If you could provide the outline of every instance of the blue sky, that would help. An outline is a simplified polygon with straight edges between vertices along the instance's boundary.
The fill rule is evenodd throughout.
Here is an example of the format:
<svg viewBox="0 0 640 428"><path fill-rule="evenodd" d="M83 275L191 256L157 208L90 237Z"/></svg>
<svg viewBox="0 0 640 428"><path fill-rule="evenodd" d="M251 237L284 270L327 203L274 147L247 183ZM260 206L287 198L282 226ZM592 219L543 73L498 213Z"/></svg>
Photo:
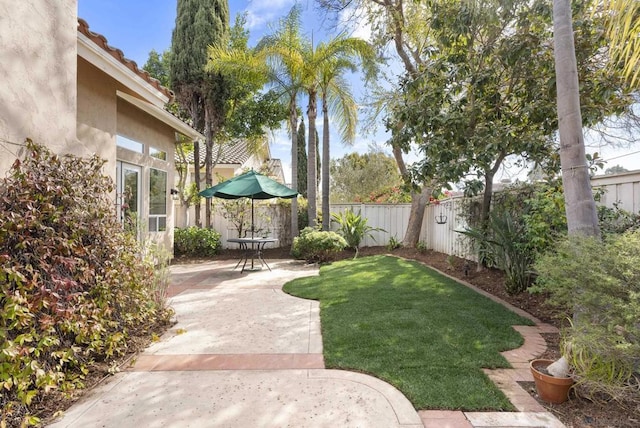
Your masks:
<svg viewBox="0 0 640 428"><path fill-rule="evenodd" d="M121 49L126 57L135 61L141 68L148 58L148 54L153 48L160 53L170 47L172 31L175 25L176 7L176 0L78 0L78 17L86 20L91 30L105 36L111 46ZM248 25L251 35L250 44L254 44L264 35L269 33L273 25L291 9L296 0L229 0L231 25L237 13L247 12ZM305 32L316 40L326 35L329 27L324 21L321 13L316 9L315 0L300 0L303 10L303 24ZM344 147L340 145L338 136L332 136L332 158L340 157L351 151L366 152L371 143L382 144L387 139L381 129L376 136L364 136L359 134L353 147ZM290 141L286 132L275 132L271 138L271 146L272 157L281 159L285 167L285 172L289 177L290 159ZM357 87L359 79L352 79L354 95L362 92L362 88Z"/></svg>
<svg viewBox="0 0 640 428"><path fill-rule="evenodd" d="M78 0L78 16L88 22L90 29L105 36L111 46L121 49L127 58L134 60L141 66L146 62L149 53L153 48L160 53L170 47L176 12L176 0ZM296 0L230 0L231 24L236 14L246 11L248 15L248 28L251 33L250 43L254 44L264 35L270 32L270 26L287 13ZM605 159L612 159L607 166L619 164L630 170L640 169L640 153L626 154L640 151L640 146L636 145L622 148L600 147L592 140L592 146L587 148L588 153L598 152ZM339 138L332 134L331 157L338 158L351 151L367 152L370 145L375 144L383 148L387 137L380 125L373 135L358 133L353 147L343 147L339 142ZM329 26L324 22L322 14L316 9L315 0L300 0L303 10L303 24L305 32L316 40L326 36ZM290 139L285 131L273 133L270 142L272 157L281 159L285 168L285 175L290 178ZM512 168L498 174L497 179L508 177L523 177L521 170ZM359 78L351 78L353 92L357 97L363 92ZM318 125L321 130L321 117L318 117Z"/></svg>

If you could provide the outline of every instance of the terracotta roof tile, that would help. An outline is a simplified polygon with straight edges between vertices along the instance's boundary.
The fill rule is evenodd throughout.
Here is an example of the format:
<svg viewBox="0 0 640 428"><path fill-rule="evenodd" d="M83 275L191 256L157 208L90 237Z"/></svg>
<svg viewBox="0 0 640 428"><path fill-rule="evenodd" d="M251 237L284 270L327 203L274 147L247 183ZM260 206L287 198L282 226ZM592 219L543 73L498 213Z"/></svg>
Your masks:
<svg viewBox="0 0 640 428"><path fill-rule="evenodd" d="M246 141L239 140L241 141L229 142L223 145L217 164L235 164L242 165L249 159L250 155ZM205 143L200 143L200 162L204 162L206 151ZM193 152L186 155L187 163L194 163ZM218 154L218 146L214 146L213 157L214 155L214 161Z"/></svg>
<svg viewBox="0 0 640 428"><path fill-rule="evenodd" d="M139 68L135 61L126 58L121 50L109 45L106 38L102 35L91 31L88 24L85 20L78 18L78 31L83 34L109 54L159 91L169 98L169 102L173 99L174 95L171 90L161 85L159 81L151 76L148 72Z"/></svg>

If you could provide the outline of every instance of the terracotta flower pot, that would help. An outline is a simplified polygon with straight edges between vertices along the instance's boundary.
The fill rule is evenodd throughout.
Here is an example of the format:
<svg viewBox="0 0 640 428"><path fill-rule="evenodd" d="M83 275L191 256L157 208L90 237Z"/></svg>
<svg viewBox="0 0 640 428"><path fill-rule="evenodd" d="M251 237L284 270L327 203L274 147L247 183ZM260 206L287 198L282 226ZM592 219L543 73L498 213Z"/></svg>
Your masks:
<svg viewBox="0 0 640 428"><path fill-rule="evenodd" d="M541 359L537 359L530 362L530 367L536 386L536 387L541 399L547 402L557 404L565 402L568 398L569 391L574 382L574 381L571 377L561 378L552 376L546 373L547 366L554 362L553 360Z"/></svg>

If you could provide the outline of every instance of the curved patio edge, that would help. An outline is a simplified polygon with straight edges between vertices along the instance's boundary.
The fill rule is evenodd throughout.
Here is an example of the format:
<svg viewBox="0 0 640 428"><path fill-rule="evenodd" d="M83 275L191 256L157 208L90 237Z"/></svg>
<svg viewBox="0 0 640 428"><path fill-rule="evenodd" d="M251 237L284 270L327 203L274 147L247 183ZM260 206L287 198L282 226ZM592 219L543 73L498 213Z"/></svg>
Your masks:
<svg viewBox="0 0 640 428"><path fill-rule="evenodd" d="M373 376L361 373L343 370L331 369L318 369L316 370L309 370L309 377L313 379L329 379L356 383L372 389L383 395L393 409L398 421L398 425L409 427L413 426L420 427L424 426L418 413L406 396L390 384L380 379Z"/></svg>

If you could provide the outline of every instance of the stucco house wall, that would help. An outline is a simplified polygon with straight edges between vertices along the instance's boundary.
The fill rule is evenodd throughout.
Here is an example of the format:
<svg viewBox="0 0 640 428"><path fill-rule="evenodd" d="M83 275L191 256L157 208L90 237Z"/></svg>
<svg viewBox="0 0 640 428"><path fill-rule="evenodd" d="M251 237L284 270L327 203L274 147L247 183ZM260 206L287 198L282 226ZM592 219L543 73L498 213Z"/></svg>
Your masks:
<svg viewBox="0 0 640 428"><path fill-rule="evenodd" d="M78 95L77 136L80 141L91 142L95 145L95 153L106 160L105 174L110 175L115 182L118 161L138 166L142 168L141 189L148 190L150 181L150 170L154 168L166 172L168 176L168 183L174 183L174 164L170 161L174 158L176 135L176 130L165 123L142 111L122 98L119 94L130 92L121 84L104 72L80 57L78 63ZM170 195L170 186L167 186L167 230L153 234L154 238L168 247L172 246L173 204ZM117 146L116 140L119 135L143 144L143 152L139 153ZM141 201L140 219L143 225L148 224L149 200L144 196ZM156 159L148 154L151 147L166 152L167 160ZM120 198L115 192L111 195L118 204Z"/></svg>
<svg viewBox="0 0 640 428"><path fill-rule="evenodd" d="M78 74L77 81L77 92L78 96L77 107L77 139L93 146L94 152L106 161L104 174L111 176L115 181L116 161L116 149L115 140L117 128L117 111L116 82L82 58L78 58L77 65Z"/></svg>
<svg viewBox="0 0 640 428"><path fill-rule="evenodd" d="M96 154L107 161L102 171L120 185L111 196L114 201L114 214L126 219L128 203L123 202L123 170L133 168L136 172L138 196L136 209L133 213L140 221L142 233L149 232L147 236L171 249L173 244L174 204L170 194L175 178L174 160L176 133L199 139L204 137L162 108L173 97L171 92L125 57L122 51L109 46L105 37L89 30L88 23L77 18L77 0L35 0L26 2L0 2L0 74L4 79L0 87L0 174L4 175L19 154L26 137L45 145L55 153L71 153L82 157ZM150 188L154 184L155 210L167 212L150 215ZM140 148L131 150L122 145L123 137L138 144Z"/></svg>
<svg viewBox="0 0 640 428"><path fill-rule="evenodd" d="M148 190L150 185L150 171L154 169L167 172L167 179L166 198L167 202L166 221L166 232L155 232L151 234L156 241L164 243L165 247L169 248L173 247L174 205L175 201L171 198L170 189L175 180L175 166L173 161L175 154L176 132L173 128L140 111L123 99L119 98L117 102L118 110L117 134L139 142L144 145L144 154L136 153L121 147L117 147L116 159L122 161L141 166L143 172L142 177L142 188ZM147 215L149 211L149 198L142 198L142 210L145 227L149 224ZM150 155L150 148L158 149L166 153L166 160L158 159Z"/></svg>
<svg viewBox="0 0 640 428"><path fill-rule="evenodd" d="M2 79L0 86L0 174L4 175L16 158L21 147L27 137L46 145L59 153L75 153L83 148L76 141L76 62L77 6L75 0L35 0L31 1L0 1L0 75Z"/></svg>

